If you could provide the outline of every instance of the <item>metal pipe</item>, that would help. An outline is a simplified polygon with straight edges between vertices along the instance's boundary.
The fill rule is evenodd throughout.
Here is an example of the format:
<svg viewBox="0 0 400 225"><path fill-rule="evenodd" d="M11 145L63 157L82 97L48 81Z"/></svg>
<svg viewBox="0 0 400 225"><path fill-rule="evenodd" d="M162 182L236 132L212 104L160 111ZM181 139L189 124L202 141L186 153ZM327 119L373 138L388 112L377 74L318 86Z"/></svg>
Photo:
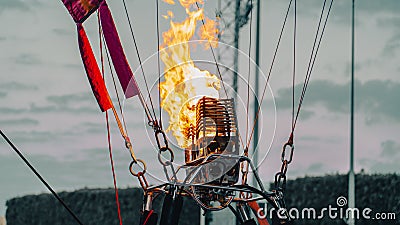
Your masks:
<svg viewBox="0 0 400 225"><path fill-rule="evenodd" d="M259 75L260 53L260 14L261 0L257 0L257 10L256 31L256 45L255 62L256 66L255 73L255 78L254 99L254 118L257 118L258 111L259 105L258 99L259 85ZM255 120L254 128L253 151L253 161L255 166L255 170L253 170L254 174L256 174L258 163L258 155L257 148L259 140L258 139L258 135L259 131L258 126L258 120L259 119ZM255 179L254 178L252 182L254 186L257 184L257 180Z"/></svg>
<svg viewBox="0 0 400 225"><path fill-rule="evenodd" d="M352 46L351 47L351 88L350 119L350 167L349 174L348 197L348 207L351 208L355 208L355 185L354 162L354 50L355 45L354 40L355 32L354 34L355 6L355 0L352 0L352 21L351 42ZM355 218L351 217L352 218L348 218L348 224L350 225L354 225L355 223Z"/></svg>

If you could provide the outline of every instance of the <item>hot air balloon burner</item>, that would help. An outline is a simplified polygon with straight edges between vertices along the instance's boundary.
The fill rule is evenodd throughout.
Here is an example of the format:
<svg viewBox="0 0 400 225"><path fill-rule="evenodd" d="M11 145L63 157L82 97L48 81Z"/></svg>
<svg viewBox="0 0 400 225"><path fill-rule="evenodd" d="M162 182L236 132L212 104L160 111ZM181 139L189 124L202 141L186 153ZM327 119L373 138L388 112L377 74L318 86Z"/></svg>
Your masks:
<svg viewBox="0 0 400 225"><path fill-rule="evenodd" d="M237 158L222 157L218 157L218 155L230 156L229 155L239 156L239 146L237 134L237 121L233 99L217 99L209 97L202 97L196 105L196 124L189 127L188 137L192 142L190 146L185 149L185 162L189 169L187 170L188 174L195 166L203 166L203 172L198 175L195 180L199 182L222 184L232 184L237 182L239 175L239 165Z"/></svg>

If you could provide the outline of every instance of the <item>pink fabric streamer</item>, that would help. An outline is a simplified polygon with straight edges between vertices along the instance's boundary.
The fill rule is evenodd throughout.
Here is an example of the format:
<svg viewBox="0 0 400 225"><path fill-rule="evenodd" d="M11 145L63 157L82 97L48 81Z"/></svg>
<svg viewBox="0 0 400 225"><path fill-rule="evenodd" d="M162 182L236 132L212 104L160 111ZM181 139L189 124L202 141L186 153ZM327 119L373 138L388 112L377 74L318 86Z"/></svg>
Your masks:
<svg viewBox="0 0 400 225"><path fill-rule="evenodd" d="M139 90L134 79L133 73L127 60L120 41L111 13L105 1L101 3L99 10L100 16L101 24L106 43L110 53L113 64L124 92L127 99L133 96L138 95Z"/></svg>

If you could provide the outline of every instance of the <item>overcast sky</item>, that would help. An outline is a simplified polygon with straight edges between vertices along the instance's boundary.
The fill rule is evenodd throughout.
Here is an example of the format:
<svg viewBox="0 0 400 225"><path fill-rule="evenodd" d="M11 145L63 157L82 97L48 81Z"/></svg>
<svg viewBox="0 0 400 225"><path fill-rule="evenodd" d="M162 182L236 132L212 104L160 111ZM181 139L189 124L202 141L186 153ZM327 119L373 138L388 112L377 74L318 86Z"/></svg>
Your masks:
<svg viewBox="0 0 400 225"><path fill-rule="evenodd" d="M57 191L70 190L86 187L111 187L112 183L106 138L105 115L101 113L93 96L82 65L77 44L76 26L60 1L29 0L0 0L0 104L0 127ZM400 130L400 19L400 2L396 0L358 0L356 11L356 43L355 166L357 173L362 169L369 173L399 172L400 143L398 139ZM351 24L351 0L335 0L296 130L294 162L289 166L289 179L308 175L321 175L329 173L347 173L349 157L349 100ZM280 167L280 150L290 134L293 17L291 13L270 81L270 89L262 106L262 130L259 154L262 161L259 166L261 175L265 182L272 181L274 174ZM47 192L43 186L3 141L0 141L0 215L5 213L5 201L10 198L27 194ZM156 56L157 43L154 1L132 0L127 2L142 60L148 59L144 66L146 76L152 85L157 79ZM124 109L128 128L137 156L148 162L150 174L163 179L161 167L157 165L156 151L152 144L154 140L150 130L145 124L145 118L138 99L134 97L124 102ZM300 94L322 3L316 0L298 0L297 76L296 91ZM264 0L261 6L261 72L267 73L289 0ZM136 186L139 182L130 176L128 169L130 157L124 147L115 123L111 122L117 176L119 187ZM138 63L121 1L108 1L132 68L138 70ZM241 30L239 74L247 78L249 34L249 24ZM99 56L96 16L94 15L84 24L96 55ZM161 3L161 14L166 14L167 9L176 12L178 22L183 9L178 5L171 6ZM215 18L216 1L208 0L206 4L206 16ZM115 96L109 74L105 76L107 85L115 101ZM239 88L239 97L246 99L246 87L242 84ZM167 30L169 22L161 18L161 31ZM142 74L136 73L140 87L144 90ZM183 160L183 152L176 153L177 161ZM207 57L200 51L197 56L210 60L210 52ZM254 56L254 41L250 55ZM264 86L264 77L260 82L260 87ZM242 115L240 124L245 125ZM211 65L203 65L206 70ZM254 84L253 75L250 83Z"/></svg>

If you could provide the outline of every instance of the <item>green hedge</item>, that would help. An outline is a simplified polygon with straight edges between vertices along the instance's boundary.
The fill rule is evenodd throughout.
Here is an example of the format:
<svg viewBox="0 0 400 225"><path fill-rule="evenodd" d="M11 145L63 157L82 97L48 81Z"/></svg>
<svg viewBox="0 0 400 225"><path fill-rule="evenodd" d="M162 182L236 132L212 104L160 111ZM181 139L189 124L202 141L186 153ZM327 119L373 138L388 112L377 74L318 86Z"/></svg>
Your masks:
<svg viewBox="0 0 400 225"><path fill-rule="evenodd" d="M6 204L7 208L6 215L7 225L77 225L75 221L70 215L52 195L48 194L42 194L38 195L30 195L9 200ZM83 189L73 192L63 192L59 193L60 196L85 225L119 225L115 200L114 189ZM137 188L131 188L127 189L119 189L119 195L123 224L135 225L139 224L139 214L142 206L143 198L143 193L141 189ZM180 225L197 225L199 220L199 208L191 199L185 199L180 220ZM162 195L154 201L154 208L159 212L162 202Z"/></svg>
<svg viewBox="0 0 400 225"><path fill-rule="evenodd" d="M376 212L392 212L396 213L396 220L368 220L360 218L356 224L365 225L376 225L380 224L385 225L400 225L400 177L394 174L380 175L368 175L360 174L355 177L356 185L356 195L355 199L356 203L356 208L360 209L360 217L363 209L368 207L372 209L371 216ZM286 195L286 203L288 208L295 208L300 209L313 207L319 213L322 208L328 207L329 204L339 209L336 203L336 199L341 196L347 197L348 187L348 176L344 175L331 175L322 177L306 177L288 181ZM339 219L332 220L326 212L323 219L317 220L304 219L295 221L299 225L324 225L345 224L343 220ZM342 210L346 211L346 205Z"/></svg>
<svg viewBox="0 0 400 225"><path fill-rule="evenodd" d="M369 220L361 219L357 221L357 225L400 225L400 177L394 174L384 175L367 175L361 174L356 176L356 208L362 209L367 207L372 209L371 215L376 212L393 212L397 214L395 220ZM289 208L297 208L300 212L304 208L314 207L320 215L319 210L330 205L337 208L336 199L341 196L347 196L347 175L329 175L322 177L306 177L288 181L286 193L286 203ZM75 225L75 222L68 213L57 201L54 197L48 194L41 194L12 199L6 202L7 208L6 217L8 225ZM118 225L118 222L113 189L85 189L73 192L63 192L59 194L86 225L97 224ZM119 189L123 224L137 225L143 198L143 194L140 188ZM180 225L197 225L199 220L199 208L192 200L186 199L184 203ZM300 225L333 225L346 224L340 219L330 219L326 212L323 219L309 220L297 220L295 224ZM155 202L155 209L160 210L162 195ZM214 220L213 225L219 222Z"/></svg>

